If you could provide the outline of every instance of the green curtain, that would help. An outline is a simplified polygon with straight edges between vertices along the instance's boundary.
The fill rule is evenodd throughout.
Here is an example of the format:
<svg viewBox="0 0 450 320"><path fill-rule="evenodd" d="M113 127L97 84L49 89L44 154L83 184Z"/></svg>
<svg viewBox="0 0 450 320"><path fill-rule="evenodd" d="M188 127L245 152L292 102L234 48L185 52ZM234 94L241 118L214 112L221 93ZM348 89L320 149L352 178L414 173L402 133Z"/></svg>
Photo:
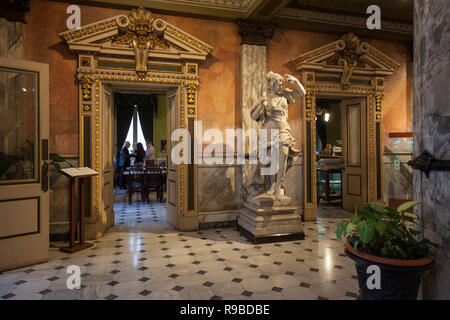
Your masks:
<svg viewBox="0 0 450 320"><path fill-rule="evenodd" d="M134 106L123 101L122 94L116 92L114 99L117 117L116 127L117 131L116 150L117 154L116 155L118 159L122 147L127 135L128 129L131 123L133 115Z"/></svg>
<svg viewBox="0 0 450 320"><path fill-rule="evenodd" d="M157 103L157 95L153 94L144 94L122 93L115 93L115 103L117 110L117 144L118 144L122 144L125 138L133 116L134 106L137 106L143 133L146 139L153 139L153 119L154 113L156 116L158 112ZM123 146L120 145L119 150Z"/></svg>
<svg viewBox="0 0 450 320"><path fill-rule="evenodd" d="M158 113L157 102L157 95L152 94L146 95L146 97L141 103L137 105L140 119L141 126L142 126L143 133L146 139L151 139L153 142L154 136L153 137L154 118L154 114L156 117Z"/></svg>

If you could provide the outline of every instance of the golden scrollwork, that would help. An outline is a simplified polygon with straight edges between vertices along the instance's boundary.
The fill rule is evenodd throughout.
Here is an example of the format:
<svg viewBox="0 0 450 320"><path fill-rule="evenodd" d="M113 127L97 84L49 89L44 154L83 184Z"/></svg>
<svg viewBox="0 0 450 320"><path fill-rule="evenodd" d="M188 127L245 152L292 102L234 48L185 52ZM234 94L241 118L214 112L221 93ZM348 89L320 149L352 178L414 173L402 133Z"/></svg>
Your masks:
<svg viewBox="0 0 450 320"><path fill-rule="evenodd" d="M123 35L113 39L113 43L117 44L130 46L134 49L136 60L136 72L140 80L146 79L147 71L147 65L149 53L149 50L157 47L165 49L169 48L168 43L161 39L155 34L153 33L154 29L152 25L154 20L155 20L150 11L145 10L145 8L142 7L132 10L129 16L130 25L129 26L129 31Z"/></svg>
<svg viewBox="0 0 450 320"><path fill-rule="evenodd" d="M92 92L92 75L90 74L85 73L80 75L79 74L79 78L80 84L82 97L84 101L89 101L91 100Z"/></svg>
<svg viewBox="0 0 450 320"><path fill-rule="evenodd" d="M375 162L375 152L374 129L374 99L373 95L368 95L369 105L369 156L368 154L369 160L369 188L368 195L370 201L376 200L375 189L375 169L376 171Z"/></svg>
<svg viewBox="0 0 450 320"><path fill-rule="evenodd" d="M399 64L382 53L373 47L369 47L368 52L369 54L382 62L394 70L397 70L400 66Z"/></svg>
<svg viewBox="0 0 450 320"><path fill-rule="evenodd" d="M188 80L186 81L187 85L187 103L190 105L195 105L196 93L197 84L198 84L197 80Z"/></svg>
<svg viewBox="0 0 450 320"><path fill-rule="evenodd" d="M307 88L306 91L305 101L306 103L306 109L311 109L312 107L312 103L313 89L311 88Z"/></svg>
<svg viewBox="0 0 450 320"><path fill-rule="evenodd" d="M381 112L382 110L382 102L384 95L382 94L378 94L376 97L376 110L377 112Z"/></svg>
<svg viewBox="0 0 450 320"><path fill-rule="evenodd" d="M173 36L174 36L182 40L199 49L205 53L207 54L212 51L212 47L209 46L191 37L185 33L172 26L167 26L165 31Z"/></svg>
<svg viewBox="0 0 450 320"><path fill-rule="evenodd" d="M342 65L344 70L341 78L341 82L343 89L349 89L351 77L354 71L358 66L362 67L363 65L361 60L357 51L361 44L359 37L352 33L348 33L340 39L344 41L345 45L344 50L338 51L331 57L327 60L327 64L334 65Z"/></svg>

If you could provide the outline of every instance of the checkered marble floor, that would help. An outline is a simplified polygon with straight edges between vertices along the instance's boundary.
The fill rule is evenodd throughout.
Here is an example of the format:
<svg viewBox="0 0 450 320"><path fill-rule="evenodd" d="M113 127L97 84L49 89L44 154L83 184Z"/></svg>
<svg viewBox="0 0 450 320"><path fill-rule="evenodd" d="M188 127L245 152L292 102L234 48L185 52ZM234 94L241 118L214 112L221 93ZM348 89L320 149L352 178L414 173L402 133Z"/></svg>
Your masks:
<svg viewBox="0 0 450 320"><path fill-rule="evenodd" d="M122 201L115 201L116 223L92 248L71 255L61 252L56 248L51 248L48 262L6 272L0 274L0 299L203 299L248 299L255 300L278 299L356 299L358 287L354 262L344 255L343 241L338 241L334 234L337 222L342 218L321 218L314 222L304 223L305 240L257 245L251 244L233 228L210 229L193 232L179 232L165 222L166 205L155 202L145 205L136 200L131 207ZM81 289L69 290L66 285L69 265L78 265L81 270ZM119 194L116 200L123 200Z"/></svg>

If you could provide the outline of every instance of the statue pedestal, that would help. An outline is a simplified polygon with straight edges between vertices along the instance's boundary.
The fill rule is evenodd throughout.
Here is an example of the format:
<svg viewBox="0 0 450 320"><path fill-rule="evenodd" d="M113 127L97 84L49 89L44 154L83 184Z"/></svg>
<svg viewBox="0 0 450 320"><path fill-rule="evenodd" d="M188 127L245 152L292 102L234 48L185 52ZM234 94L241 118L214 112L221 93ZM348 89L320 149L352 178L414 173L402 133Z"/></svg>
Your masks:
<svg viewBox="0 0 450 320"><path fill-rule="evenodd" d="M297 208L292 206L292 201L288 198L282 200L278 200L268 196L260 196L256 197L251 197L245 202L243 207L240 211L240 215L238 218L238 230L252 242L256 244L261 243L300 240L304 239L303 227L301 223L301 217L297 212Z"/></svg>

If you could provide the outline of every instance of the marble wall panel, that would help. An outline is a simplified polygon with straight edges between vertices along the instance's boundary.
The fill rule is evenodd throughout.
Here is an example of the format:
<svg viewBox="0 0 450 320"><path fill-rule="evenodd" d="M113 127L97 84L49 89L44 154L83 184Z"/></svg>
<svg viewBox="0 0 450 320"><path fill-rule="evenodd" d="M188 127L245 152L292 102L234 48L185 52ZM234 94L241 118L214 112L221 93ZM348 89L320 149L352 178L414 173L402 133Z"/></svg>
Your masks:
<svg viewBox="0 0 450 320"><path fill-rule="evenodd" d="M197 207L199 213L212 212L238 211L241 203L242 181L241 166L213 165L199 165L197 169Z"/></svg>
<svg viewBox="0 0 450 320"><path fill-rule="evenodd" d="M450 72L450 26L448 19L450 12L450 2L446 0L415 0L414 17L415 22L414 39L414 126L413 131L415 140L414 151L414 157L418 156L423 150L427 150L439 159L450 159L450 108L448 92L448 87ZM421 218L423 224L422 228L426 237L440 246L437 251L436 260L432 270L425 275L422 287L422 298L427 299L450 299L450 212L449 208L450 200L450 171L433 171L428 178L421 171L414 170L413 177L413 199L422 203L415 211Z"/></svg>
<svg viewBox="0 0 450 320"><path fill-rule="evenodd" d="M50 170L50 239L57 241L67 239L69 230L70 198L70 179L60 173L52 166ZM73 166L78 167L78 158L72 158L68 157L67 159ZM76 206L76 210L78 210L78 206ZM75 193L78 197L78 192ZM68 165L62 165L65 167Z"/></svg>

